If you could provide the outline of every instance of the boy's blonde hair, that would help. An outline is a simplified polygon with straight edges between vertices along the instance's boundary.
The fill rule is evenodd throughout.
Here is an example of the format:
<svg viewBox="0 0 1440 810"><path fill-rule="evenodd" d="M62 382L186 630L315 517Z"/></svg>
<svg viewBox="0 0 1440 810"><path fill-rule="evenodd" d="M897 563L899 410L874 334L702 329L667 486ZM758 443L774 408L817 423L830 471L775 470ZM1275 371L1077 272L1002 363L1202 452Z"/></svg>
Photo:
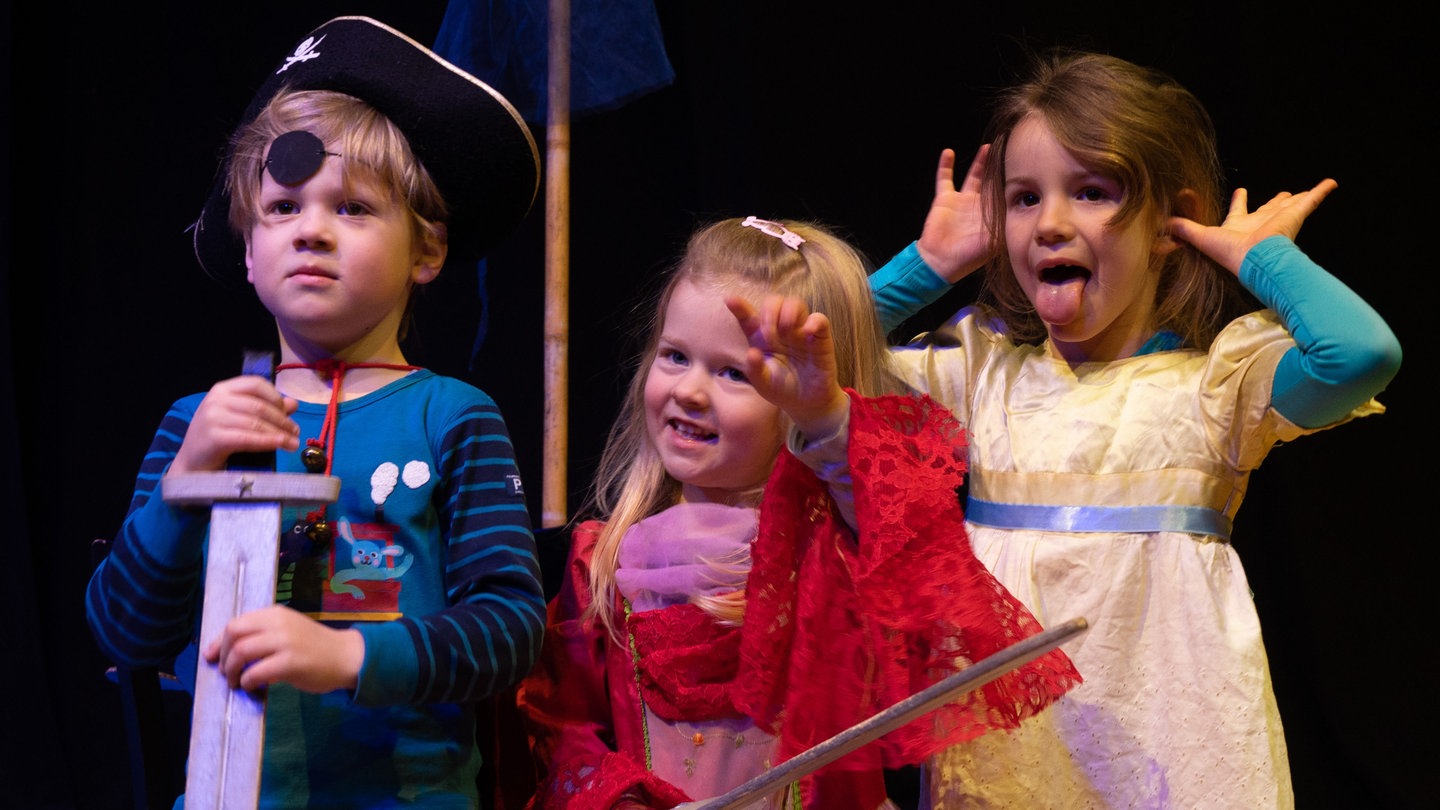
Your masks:
<svg viewBox="0 0 1440 810"><path fill-rule="evenodd" d="M701 228L691 238L650 311L644 343L629 388L600 460L587 510L605 520L591 564L590 583L593 599L586 618L597 620L619 639L623 620L615 611L615 572L620 541L633 524L678 503L681 485L666 472L646 430L644 405L645 382L656 355L665 312L678 284L688 281L712 289L738 292L755 300L768 293L805 299L811 310L824 313L830 321L835 349L839 384L869 396L903 389L891 371L890 356L868 283L869 264L858 250L818 223L774 220L806 241L794 250L777 238L732 218ZM697 600L699 605L724 622L739 623L743 614L744 592ZM757 506L762 492L751 493L747 503ZM734 561L713 561L721 568Z"/></svg>
<svg viewBox="0 0 1440 810"><path fill-rule="evenodd" d="M1118 227L1142 216L1152 221L1158 239L1168 216L1182 215L1209 226L1221 222L1224 174L1218 157L1214 125L1207 111L1192 93L1164 73L1104 54L1056 50L1037 60L1029 79L1003 92L996 101L986 140L992 144L985 168L987 222L991 231L995 258L986 268L979 299L997 309L1016 341L1042 342L1047 332L1015 278L1005 246L1005 156L1011 135L1020 123L1033 118L1046 124L1065 148L1090 169L1116 179L1124 189L1124 201L1110 225ZM1227 321L1257 306L1233 277L1197 250L1185 246L1164 256L1155 306L1156 328L1174 330L1188 346L1205 348Z"/></svg>

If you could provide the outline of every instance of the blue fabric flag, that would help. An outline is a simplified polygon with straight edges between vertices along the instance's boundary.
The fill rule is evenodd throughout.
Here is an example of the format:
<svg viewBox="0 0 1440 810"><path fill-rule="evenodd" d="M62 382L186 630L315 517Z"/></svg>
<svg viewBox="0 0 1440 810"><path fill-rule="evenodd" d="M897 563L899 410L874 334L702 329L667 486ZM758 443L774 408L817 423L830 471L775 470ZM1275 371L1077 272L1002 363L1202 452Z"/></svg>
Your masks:
<svg viewBox="0 0 1440 810"><path fill-rule="evenodd" d="M657 12L651 0L571 0L570 117L617 108L640 96L674 83L674 72L666 54ZM546 122L548 101L548 4L542 0L449 0L434 49L442 57L484 81L509 99L526 121L537 124Z"/></svg>

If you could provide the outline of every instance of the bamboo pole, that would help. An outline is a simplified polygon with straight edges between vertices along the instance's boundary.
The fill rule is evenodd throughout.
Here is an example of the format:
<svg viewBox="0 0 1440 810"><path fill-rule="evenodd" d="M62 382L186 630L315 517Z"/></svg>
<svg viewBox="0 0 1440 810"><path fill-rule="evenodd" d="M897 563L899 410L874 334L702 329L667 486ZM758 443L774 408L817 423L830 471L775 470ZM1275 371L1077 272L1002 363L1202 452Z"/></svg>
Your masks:
<svg viewBox="0 0 1440 810"><path fill-rule="evenodd" d="M548 94L546 196L546 267L544 469L542 497L542 528L563 526L567 519L569 283L570 33L570 0L549 0Z"/></svg>

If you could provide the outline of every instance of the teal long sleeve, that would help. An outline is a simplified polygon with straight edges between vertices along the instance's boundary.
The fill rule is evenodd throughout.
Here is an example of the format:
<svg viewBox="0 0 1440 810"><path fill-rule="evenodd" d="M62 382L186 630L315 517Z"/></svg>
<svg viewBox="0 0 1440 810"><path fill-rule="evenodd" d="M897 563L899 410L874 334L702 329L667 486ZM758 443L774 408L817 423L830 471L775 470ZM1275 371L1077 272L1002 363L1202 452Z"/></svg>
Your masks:
<svg viewBox="0 0 1440 810"><path fill-rule="evenodd" d="M888 333L929 304L939 299L951 285L931 269L919 255L917 243L913 242L868 277L884 332Z"/></svg>
<svg viewBox="0 0 1440 810"><path fill-rule="evenodd" d="M1297 345L1283 356L1275 372L1271 406L1297 425L1313 429L1335 422L1382 391L1398 371L1402 354L1397 337L1378 313L1346 285L1311 260L1293 241L1276 235L1254 246L1247 254L1238 274L1241 282L1267 307L1276 311Z"/></svg>

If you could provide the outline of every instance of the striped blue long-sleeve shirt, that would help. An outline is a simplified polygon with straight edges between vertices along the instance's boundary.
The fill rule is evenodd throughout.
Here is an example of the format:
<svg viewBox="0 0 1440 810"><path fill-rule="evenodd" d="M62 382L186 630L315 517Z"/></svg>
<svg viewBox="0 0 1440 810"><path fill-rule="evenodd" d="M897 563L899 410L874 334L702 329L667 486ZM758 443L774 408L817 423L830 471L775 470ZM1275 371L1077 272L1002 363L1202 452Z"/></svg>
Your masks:
<svg viewBox="0 0 1440 810"><path fill-rule="evenodd" d="M357 688L315 696L278 684L268 692L261 806L378 806L395 797L427 806L473 806L478 763L472 703L516 682L530 670L540 646L546 612L536 550L510 438L499 409L487 394L461 381L420 370L363 397L340 403L333 442L333 474L341 479L340 499L324 508L334 539L319 547L287 529L315 508L287 507L283 516L277 600L331 625L357 628L365 639L365 656ZM119 665L135 666L168 662L196 639L200 618L209 509L174 506L161 499L160 481L178 449L203 394L178 400L166 414L142 464L128 515L87 590L87 619L103 652ZM326 406L303 402L295 415L303 439L320 436ZM298 453L279 453L277 472L305 472Z"/></svg>

